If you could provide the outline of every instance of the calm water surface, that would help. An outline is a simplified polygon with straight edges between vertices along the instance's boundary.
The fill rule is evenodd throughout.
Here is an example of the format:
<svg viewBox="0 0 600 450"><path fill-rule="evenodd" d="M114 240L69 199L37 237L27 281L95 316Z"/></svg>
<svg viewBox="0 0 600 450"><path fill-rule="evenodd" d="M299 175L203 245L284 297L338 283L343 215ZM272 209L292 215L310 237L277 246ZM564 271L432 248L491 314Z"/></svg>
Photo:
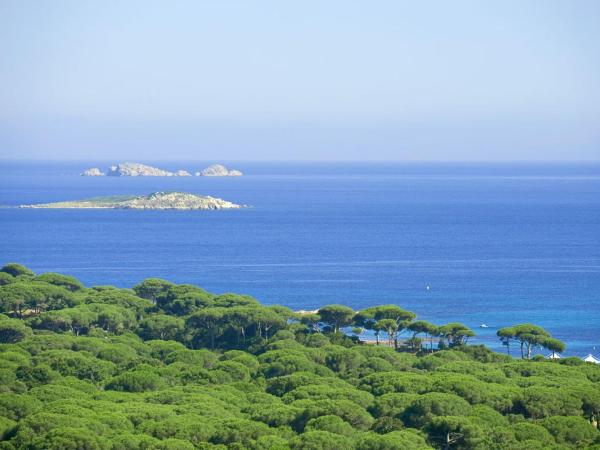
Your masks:
<svg viewBox="0 0 600 450"><path fill-rule="evenodd" d="M499 348L494 334L498 327L525 322L537 323L568 343L569 355L600 354L600 165L350 164L230 164L248 174L240 178L88 178L77 175L89 166L108 167L108 162L31 163L1 162L0 175L0 263L19 261L37 272L54 271L74 275L88 285L107 284L129 287L147 277L157 276L181 283L194 283L214 292L249 293L263 302L283 304L295 309L312 309L328 303L343 303L356 308L391 302L416 312L420 318L437 323L459 321L477 329L478 341ZM245 210L213 211L33 210L13 208L17 205L120 194L144 194L161 190L178 190L213 196L253 206ZM198 170L208 163L161 163L155 164L168 169ZM484 322L488 329L477 328Z"/></svg>

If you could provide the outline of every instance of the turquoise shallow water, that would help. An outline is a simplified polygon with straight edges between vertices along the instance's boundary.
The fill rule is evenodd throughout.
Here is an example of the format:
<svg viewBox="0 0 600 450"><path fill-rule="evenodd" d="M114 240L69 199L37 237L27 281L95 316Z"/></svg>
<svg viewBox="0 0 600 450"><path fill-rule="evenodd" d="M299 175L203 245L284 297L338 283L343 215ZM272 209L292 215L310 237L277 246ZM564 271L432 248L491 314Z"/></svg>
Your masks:
<svg viewBox="0 0 600 450"><path fill-rule="evenodd" d="M280 303L296 309L312 309L327 303L344 303L356 308L393 302L416 312L421 318L439 323L457 320L477 329L478 341L499 348L495 335L497 327L528 321L540 324L568 343L568 355L600 354L600 165L354 164L230 164L248 173L242 178L79 178L80 170L95 165L108 166L108 162L31 163L2 162L0 169L0 262L19 261L38 271L54 271L72 274L88 284L111 284L128 287L146 277L159 276L173 281L199 284L211 291L249 293L265 303ZM23 210L15 205L121 194L144 194L160 190L179 190L220 197L253 207L245 210L196 212L170 211L76 210ZM206 163L155 163L168 169L198 170ZM483 322L490 328L477 328Z"/></svg>

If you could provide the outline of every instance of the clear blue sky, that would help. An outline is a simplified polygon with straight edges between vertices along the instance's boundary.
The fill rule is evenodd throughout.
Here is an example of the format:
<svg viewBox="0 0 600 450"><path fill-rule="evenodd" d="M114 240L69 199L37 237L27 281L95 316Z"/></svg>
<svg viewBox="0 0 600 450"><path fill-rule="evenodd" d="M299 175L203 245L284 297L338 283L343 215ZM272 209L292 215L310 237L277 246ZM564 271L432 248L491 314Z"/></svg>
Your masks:
<svg viewBox="0 0 600 450"><path fill-rule="evenodd" d="M600 0L409 1L234 1L224 0L126 1L0 0L0 158L281 160L600 160Z"/></svg>

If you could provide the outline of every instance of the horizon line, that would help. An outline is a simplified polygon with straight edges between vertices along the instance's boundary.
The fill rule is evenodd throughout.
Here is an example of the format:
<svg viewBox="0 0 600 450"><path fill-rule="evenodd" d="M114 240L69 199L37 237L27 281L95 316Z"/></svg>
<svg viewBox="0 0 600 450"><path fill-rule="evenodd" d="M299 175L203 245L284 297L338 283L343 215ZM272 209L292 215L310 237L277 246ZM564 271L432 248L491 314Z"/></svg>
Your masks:
<svg viewBox="0 0 600 450"><path fill-rule="evenodd" d="M282 164L284 163L295 164L317 163L322 164L352 164L356 163L377 164L384 164L388 163L401 164L550 164L600 164L600 159L563 159L541 160L528 159L514 160L490 160L468 159L446 160L442 159L438 160L424 159L420 160L414 159L229 159L225 158L221 159L209 158L202 159L190 158L174 158L170 159L164 158L146 158L142 157L136 158L9 158L0 156L0 163L10 162L97 162L118 163L146 161L147 162L192 162L213 163L218 160L221 163L273 163Z"/></svg>

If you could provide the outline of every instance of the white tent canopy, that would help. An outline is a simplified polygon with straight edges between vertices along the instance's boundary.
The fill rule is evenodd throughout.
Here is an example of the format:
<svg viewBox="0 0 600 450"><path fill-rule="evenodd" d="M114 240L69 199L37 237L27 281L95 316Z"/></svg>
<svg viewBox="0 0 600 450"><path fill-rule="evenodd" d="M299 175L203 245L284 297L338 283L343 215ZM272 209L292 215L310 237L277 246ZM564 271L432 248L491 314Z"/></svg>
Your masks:
<svg viewBox="0 0 600 450"><path fill-rule="evenodd" d="M545 357L547 358L545 359L561 359L561 355L558 353L551 353Z"/></svg>
<svg viewBox="0 0 600 450"><path fill-rule="evenodd" d="M589 362L597 364L600 364L600 359L599 359L595 357L591 354L588 354L585 358L581 358L586 362Z"/></svg>

